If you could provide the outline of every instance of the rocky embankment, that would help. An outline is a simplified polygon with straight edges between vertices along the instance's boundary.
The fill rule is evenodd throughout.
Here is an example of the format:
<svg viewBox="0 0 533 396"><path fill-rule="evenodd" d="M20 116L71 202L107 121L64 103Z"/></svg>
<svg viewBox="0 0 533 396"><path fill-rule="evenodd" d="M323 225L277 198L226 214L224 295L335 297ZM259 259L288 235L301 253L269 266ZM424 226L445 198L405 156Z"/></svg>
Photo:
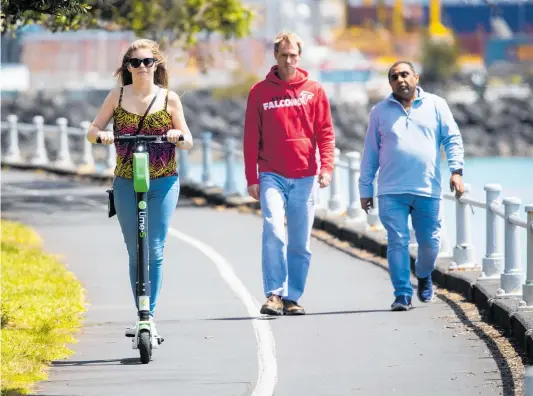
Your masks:
<svg viewBox="0 0 533 396"><path fill-rule="evenodd" d="M493 102L469 104L450 104L451 109L460 128L464 139L466 155L471 156L533 156L533 98L526 99L506 98ZM31 123L33 115L43 115L47 124L54 124L57 117L67 117L70 126L78 126L81 121L93 119L108 91L92 91L90 92L50 92L34 94L22 94L15 97L2 96L2 120L9 114L18 114L20 122ZM219 100L214 98L207 90L182 93L182 100L187 120L193 134L208 130L213 132L216 139L229 135L241 138L243 129L246 99ZM331 107L336 128L337 146L342 150L362 150L370 106L354 106L332 103ZM75 143L75 149L82 146ZM46 141L48 146L54 143Z"/></svg>

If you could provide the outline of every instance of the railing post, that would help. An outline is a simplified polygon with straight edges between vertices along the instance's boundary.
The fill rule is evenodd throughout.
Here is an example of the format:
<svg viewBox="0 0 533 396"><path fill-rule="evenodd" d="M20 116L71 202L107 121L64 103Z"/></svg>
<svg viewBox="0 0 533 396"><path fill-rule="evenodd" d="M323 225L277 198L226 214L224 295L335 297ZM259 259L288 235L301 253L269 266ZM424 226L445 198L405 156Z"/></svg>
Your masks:
<svg viewBox="0 0 533 396"><path fill-rule="evenodd" d="M179 169L178 169L180 181L183 182L187 182L189 178L189 160L188 156L189 154L188 150L182 150L177 148L176 151L178 152L179 156Z"/></svg>
<svg viewBox="0 0 533 396"><path fill-rule="evenodd" d="M44 126L44 117L39 115L33 117L33 122L35 126L35 131L36 150L34 156L31 160L32 165L45 165L49 163L45 145Z"/></svg>
<svg viewBox="0 0 533 396"><path fill-rule="evenodd" d="M330 198L328 202L328 207L329 211L334 212L338 212L341 210L340 187L341 183L340 176L340 166L339 168L340 160L340 149L336 148L334 150L334 164L335 164L330 185Z"/></svg>
<svg viewBox="0 0 533 396"><path fill-rule="evenodd" d="M378 199L378 192L377 190L378 184L377 182L379 174L379 170L375 176L373 183L373 207L369 211L367 217L367 221L368 225L372 227L377 228L382 226L379 216Z"/></svg>
<svg viewBox="0 0 533 396"><path fill-rule="evenodd" d="M527 214L527 227L526 232L527 234L526 239L527 249L526 264L527 276L525 284L523 286L523 304L527 307L533 306L533 204L525 206L525 210Z"/></svg>
<svg viewBox="0 0 533 396"><path fill-rule="evenodd" d="M447 231L446 222L444 218L444 202L442 199L439 206L439 218L441 223L440 236L439 234L440 240L439 252L437 257L442 258L452 259L453 255L453 250L451 246Z"/></svg>
<svg viewBox="0 0 533 396"><path fill-rule="evenodd" d="M60 142L57 158L54 164L56 167L63 168L73 168L74 166L71 159L69 148L68 134L67 127L68 121L65 117L61 117L56 120L59 131L59 144Z"/></svg>
<svg viewBox="0 0 533 396"><path fill-rule="evenodd" d="M444 220L441 219L440 242L440 246L438 256L439 257L453 258L453 252L448 236L446 229L447 231L447 229L445 225ZM441 204L441 208L442 210L442 206Z"/></svg>
<svg viewBox="0 0 533 396"><path fill-rule="evenodd" d="M316 190L317 188L315 199L315 209L320 210L327 212L327 204L328 206L327 199L327 194L329 193L328 188L324 189L319 188L318 184L318 180L317 178L317 183Z"/></svg>
<svg viewBox="0 0 533 396"><path fill-rule="evenodd" d="M453 260L449 267L450 270L457 269L467 269L476 267L475 260L475 249L471 241L471 215L468 205L461 202L461 199L456 199L456 234L457 238L456 245L453 250ZM463 196L467 197L471 187L466 183Z"/></svg>
<svg viewBox="0 0 533 396"><path fill-rule="evenodd" d="M104 173L110 174L114 174L115 169L116 165L116 156L117 158L116 148L114 144L109 144L111 145L107 145L108 154L106 163L107 167ZM108 124L106 128L107 131L113 131L113 127L112 124ZM133 151L131 155L133 156Z"/></svg>
<svg viewBox="0 0 533 396"><path fill-rule="evenodd" d="M202 158L203 162L202 179L202 183L207 186L212 185L211 173L212 163L212 133L207 131L206 132L202 132L201 136L202 146L202 151L203 155Z"/></svg>
<svg viewBox="0 0 533 396"><path fill-rule="evenodd" d="M18 134L18 118L16 114L11 114L6 117L9 125L9 145L5 157L5 163L17 163L21 162L21 158L19 145Z"/></svg>
<svg viewBox="0 0 533 396"><path fill-rule="evenodd" d="M361 206L358 186L360 174L360 163L361 155L358 151L347 152L346 157L348 158L349 184L349 202L347 210L347 215L351 221L366 221L366 214Z"/></svg>
<svg viewBox="0 0 533 396"><path fill-rule="evenodd" d="M504 262L501 245L501 235L498 216L491 210L491 205L500 203L500 198L501 186L498 184L488 184L483 187L486 192L486 254L482 261L482 271L478 279L480 280L499 279L503 270L503 266Z"/></svg>
<svg viewBox="0 0 533 396"><path fill-rule="evenodd" d="M95 163L92 150L93 150L92 143L87 140L87 135L90 129L91 125L90 121L83 121L79 124L83 132L83 142L84 140L83 151L82 162L78 168L78 172L90 173L95 171Z"/></svg>
<svg viewBox="0 0 533 396"><path fill-rule="evenodd" d="M237 194L238 190L236 180L236 167L235 163L236 151L236 138L230 136L225 139L226 145L225 152L226 178L224 190L225 196Z"/></svg>
<svg viewBox="0 0 533 396"><path fill-rule="evenodd" d="M316 199L314 205L316 210L325 210L327 209L327 205L322 201L324 201L322 197L321 192L322 189L320 189L317 187L318 190L316 194Z"/></svg>
<svg viewBox="0 0 533 396"><path fill-rule="evenodd" d="M525 278L521 265L520 252L520 240L519 227L509 220L510 216L514 215L518 216L518 213L521 202L517 197L508 197L503 200L505 217L505 267L504 272L501 276L501 287L497 292L497 296L509 296L513 295L518 296L522 294L522 288Z"/></svg>
<svg viewBox="0 0 533 396"><path fill-rule="evenodd" d="M116 166L116 150L115 146L112 144L107 146L108 156L107 154L106 169L106 173L108 173L113 174Z"/></svg>

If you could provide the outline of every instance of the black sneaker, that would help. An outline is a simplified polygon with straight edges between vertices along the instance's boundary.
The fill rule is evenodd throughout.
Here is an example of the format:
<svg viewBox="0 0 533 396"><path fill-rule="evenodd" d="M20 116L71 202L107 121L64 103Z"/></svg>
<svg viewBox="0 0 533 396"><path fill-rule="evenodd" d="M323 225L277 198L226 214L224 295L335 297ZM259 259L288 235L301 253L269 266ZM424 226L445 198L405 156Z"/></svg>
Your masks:
<svg viewBox="0 0 533 396"><path fill-rule="evenodd" d="M403 295L401 296L397 296L395 300L391 306L391 310L394 311L406 311L412 308L411 299L411 297Z"/></svg>
<svg viewBox="0 0 533 396"><path fill-rule="evenodd" d="M425 278L416 278L418 279L418 283L417 294L418 298L421 302L426 303L430 302L433 300L434 294L433 286L431 276L429 276Z"/></svg>

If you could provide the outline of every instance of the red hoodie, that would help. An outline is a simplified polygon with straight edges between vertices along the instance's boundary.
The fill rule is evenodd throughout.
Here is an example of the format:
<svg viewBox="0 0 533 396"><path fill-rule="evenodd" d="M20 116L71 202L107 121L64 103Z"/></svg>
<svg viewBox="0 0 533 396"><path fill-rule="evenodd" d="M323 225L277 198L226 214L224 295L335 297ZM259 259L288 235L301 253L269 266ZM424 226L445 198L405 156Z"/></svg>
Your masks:
<svg viewBox="0 0 533 396"><path fill-rule="evenodd" d="M320 173L332 173L334 165L335 138L328 99L321 85L317 81L308 80L308 72L298 68L295 77L289 82L285 82L276 76L277 66L273 66L265 79L253 86L248 97L245 119L243 148L244 152L245 174L248 186L258 183L258 172L274 172L288 178L296 178L313 176L319 173L319 160L317 156L317 146L320 159Z"/></svg>

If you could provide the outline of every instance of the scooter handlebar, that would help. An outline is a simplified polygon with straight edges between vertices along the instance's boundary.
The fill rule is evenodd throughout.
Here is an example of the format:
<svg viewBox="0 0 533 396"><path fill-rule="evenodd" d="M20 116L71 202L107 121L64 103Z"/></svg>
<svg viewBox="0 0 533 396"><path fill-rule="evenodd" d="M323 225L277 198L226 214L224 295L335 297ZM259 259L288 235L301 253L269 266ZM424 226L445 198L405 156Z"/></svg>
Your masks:
<svg viewBox="0 0 533 396"><path fill-rule="evenodd" d="M133 141L133 142L137 141L150 142L167 142L168 140L166 134L164 135L119 135L114 137L114 142L129 142ZM100 137L96 137L96 144L102 144ZM184 137L185 136L181 135L178 140L180 141L184 141Z"/></svg>

